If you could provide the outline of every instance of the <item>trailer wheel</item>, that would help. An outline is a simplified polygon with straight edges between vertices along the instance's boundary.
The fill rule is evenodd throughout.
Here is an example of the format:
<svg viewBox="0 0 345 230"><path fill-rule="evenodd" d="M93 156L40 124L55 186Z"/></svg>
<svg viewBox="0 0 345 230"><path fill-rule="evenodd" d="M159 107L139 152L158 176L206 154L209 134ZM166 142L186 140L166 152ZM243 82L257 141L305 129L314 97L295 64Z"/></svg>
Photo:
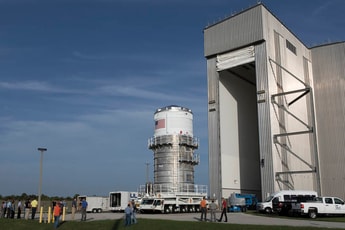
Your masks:
<svg viewBox="0 0 345 230"><path fill-rule="evenodd" d="M177 210L176 205L173 205L172 209L172 213L176 213Z"/></svg>
<svg viewBox="0 0 345 230"><path fill-rule="evenodd" d="M92 209L92 213L97 213L97 209Z"/></svg>
<svg viewBox="0 0 345 230"><path fill-rule="evenodd" d="M97 212L98 213L102 213L102 209L98 209Z"/></svg>
<svg viewBox="0 0 345 230"><path fill-rule="evenodd" d="M317 214L316 210L310 210L309 213L309 217L313 219L315 219L317 216Z"/></svg>

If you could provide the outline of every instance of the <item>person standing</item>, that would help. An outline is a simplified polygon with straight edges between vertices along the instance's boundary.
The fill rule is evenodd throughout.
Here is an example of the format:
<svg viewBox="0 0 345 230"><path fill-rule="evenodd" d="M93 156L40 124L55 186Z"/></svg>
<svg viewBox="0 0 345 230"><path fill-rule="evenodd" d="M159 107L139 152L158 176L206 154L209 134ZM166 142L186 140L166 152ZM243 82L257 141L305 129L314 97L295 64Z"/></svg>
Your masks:
<svg viewBox="0 0 345 230"><path fill-rule="evenodd" d="M11 214L10 218L13 219L14 219L15 213L15 202L13 199L12 201L11 204L12 202L11 209Z"/></svg>
<svg viewBox="0 0 345 230"><path fill-rule="evenodd" d="M77 208L77 202L75 197L74 200L72 202L72 209L71 214L71 218L73 221L75 217L75 213Z"/></svg>
<svg viewBox="0 0 345 230"><path fill-rule="evenodd" d="M31 205L30 199L29 199L25 202L24 206L25 214L25 219L28 220L29 218L30 211Z"/></svg>
<svg viewBox="0 0 345 230"><path fill-rule="evenodd" d="M132 210L130 203L128 203L128 204L124 211L125 213L125 226L127 226L131 225L131 219L133 211Z"/></svg>
<svg viewBox="0 0 345 230"><path fill-rule="evenodd" d="M206 222L207 214L207 202L205 197L204 196L200 203L201 212L201 216L200 221L202 221L204 219Z"/></svg>
<svg viewBox="0 0 345 230"><path fill-rule="evenodd" d="M52 202L52 206L51 204L52 208L52 213L51 214L53 219L54 217L54 209L57 203L54 199Z"/></svg>
<svg viewBox="0 0 345 230"><path fill-rule="evenodd" d="M20 219L21 218L21 214L22 204L21 200L19 200L17 206L17 219Z"/></svg>
<svg viewBox="0 0 345 230"><path fill-rule="evenodd" d="M3 218L4 206L4 201L3 201L0 208L0 217Z"/></svg>
<svg viewBox="0 0 345 230"><path fill-rule="evenodd" d="M134 200L133 199L131 203L132 209L132 215L131 219L133 224L136 224L137 223L136 214L137 208Z"/></svg>
<svg viewBox="0 0 345 230"><path fill-rule="evenodd" d="M1 218L5 218L6 210L7 206L6 201L4 201L2 202L1 211Z"/></svg>
<svg viewBox="0 0 345 230"><path fill-rule="evenodd" d="M209 205L210 212L211 218L211 222L216 222L217 218L216 220L216 213L215 215L217 208L218 208L216 202L215 204L214 199L212 199L212 201Z"/></svg>
<svg viewBox="0 0 345 230"><path fill-rule="evenodd" d="M228 221L227 214L227 205L226 198L225 200L223 196L222 199L222 205L221 203L222 211L221 216L219 220L217 221L220 222L222 221L223 214L225 218L225 220L224 222L226 222Z"/></svg>
<svg viewBox="0 0 345 230"><path fill-rule="evenodd" d="M88 212L86 212L88 204L85 198L84 197L81 203L81 221L86 221L86 213Z"/></svg>
<svg viewBox="0 0 345 230"><path fill-rule="evenodd" d="M9 199L7 202L7 204L6 208L7 206L6 210L8 211L6 211L7 215L7 218L11 218L12 212L12 203Z"/></svg>
<svg viewBox="0 0 345 230"><path fill-rule="evenodd" d="M54 208L54 212L53 210L54 216L54 228L58 228L59 224L60 214L61 216L61 209L60 204L56 204Z"/></svg>
<svg viewBox="0 0 345 230"><path fill-rule="evenodd" d="M38 203L36 199L34 198L31 202L31 219L35 219L35 215L37 210Z"/></svg>

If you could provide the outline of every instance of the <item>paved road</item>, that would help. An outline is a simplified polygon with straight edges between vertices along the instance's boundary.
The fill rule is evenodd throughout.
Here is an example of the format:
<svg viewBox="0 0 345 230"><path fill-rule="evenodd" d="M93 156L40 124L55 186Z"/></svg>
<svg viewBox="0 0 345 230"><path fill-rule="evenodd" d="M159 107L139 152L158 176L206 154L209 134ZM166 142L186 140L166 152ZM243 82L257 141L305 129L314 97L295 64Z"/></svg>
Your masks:
<svg viewBox="0 0 345 230"><path fill-rule="evenodd" d="M345 223L333 222L318 221L307 219L297 220L295 219L270 217L268 216L257 216L249 214L243 213L228 213L228 223L223 222L217 224L225 224L229 223L240 224L265 225L293 226L306 226L324 228L334 228L345 229ZM185 213L183 214L137 214L137 218L163 219L175 220L188 221L199 221L200 215L199 213ZM106 212L102 213L87 213L87 221L106 219L118 219L123 218L124 214L122 213L111 213ZM80 216L79 212L76 216L76 220L79 221L80 220ZM70 220L70 215L67 215L65 220ZM219 214L216 216L219 217Z"/></svg>

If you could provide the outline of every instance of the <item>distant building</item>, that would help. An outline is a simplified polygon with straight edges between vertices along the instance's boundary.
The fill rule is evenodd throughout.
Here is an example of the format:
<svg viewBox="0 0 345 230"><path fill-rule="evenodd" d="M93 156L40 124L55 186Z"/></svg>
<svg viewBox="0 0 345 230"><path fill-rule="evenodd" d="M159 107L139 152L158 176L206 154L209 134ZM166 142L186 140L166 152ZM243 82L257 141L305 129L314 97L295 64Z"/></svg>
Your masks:
<svg viewBox="0 0 345 230"><path fill-rule="evenodd" d="M240 13L204 29L204 50L207 61L208 95L209 153L210 194L219 197L228 196L233 192L254 193L263 198L275 191L286 189L308 189L317 191L321 195L331 195L345 198L345 87L345 42L340 42L311 48L307 47L261 3Z"/></svg>

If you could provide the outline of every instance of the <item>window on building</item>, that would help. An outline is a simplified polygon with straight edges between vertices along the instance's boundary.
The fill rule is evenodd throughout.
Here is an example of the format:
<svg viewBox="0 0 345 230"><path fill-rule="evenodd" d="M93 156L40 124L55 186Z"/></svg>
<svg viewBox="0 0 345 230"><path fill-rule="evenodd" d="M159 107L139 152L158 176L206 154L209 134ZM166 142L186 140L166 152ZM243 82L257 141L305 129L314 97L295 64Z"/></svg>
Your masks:
<svg viewBox="0 0 345 230"><path fill-rule="evenodd" d="M296 47L290 42L287 40L286 41L286 47L292 52L296 55L297 55Z"/></svg>

